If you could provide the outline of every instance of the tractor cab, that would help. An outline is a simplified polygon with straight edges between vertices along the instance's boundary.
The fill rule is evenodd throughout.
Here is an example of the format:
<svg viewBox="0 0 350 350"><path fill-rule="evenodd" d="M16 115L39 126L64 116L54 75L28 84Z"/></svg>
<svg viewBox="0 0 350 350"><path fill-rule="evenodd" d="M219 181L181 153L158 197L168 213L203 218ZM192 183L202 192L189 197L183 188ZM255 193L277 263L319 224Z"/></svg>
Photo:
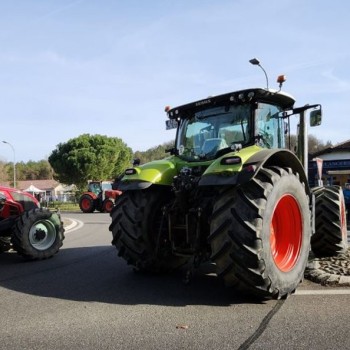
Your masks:
<svg viewBox="0 0 350 350"><path fill-rule="evenodd" d="M112 183L109 181L90 181L88 184L88 192L91 192L97 195L97 196L101 195L103 198L104 200L105 196L105 191L107 190L111 190L112 188Z"/></svg>
<svg viewBox="0 0 350 350"><path fill-rule="evenodd" d="M304 164L307 158L306 125L304 112L310 109L310 126L317 126L321 124L322 111L320 105L310 105L294 108L294 98L290 95L279 90L254 88L234 92L205 99L171 109L166 106L166 111L169 119L166 123L166 129L178 128L174 147L170 152L186 162L196 162L211 161L220 157L227 153L251 146L257 146L268 149L286 149L286 142L290 129L290 116L299 115L298 129L299 133L299 140L303 141L298 143L298 157Z"/></svg>
<svg viewBox="0 0 350 350"><path fill-rule="evenodd" d="M99 195L102 191L102 189L101 182L97 181L91 181L90 183L89 181L88 187L88 191L97 194L95 195Z"/></svg>
<svg viewBox="0 0 350 350"><path fill-rule="evenodd" d="M253 145L257 145L263 148L285 148L285 127L284 118L280 116L282 112L293 107L294 99L288 94L271 90L259 89L249 89L206 99L168 110L167 130L176 126L177 132L174 154L187 161L201 161L212 160L235 149Z"/></svg>

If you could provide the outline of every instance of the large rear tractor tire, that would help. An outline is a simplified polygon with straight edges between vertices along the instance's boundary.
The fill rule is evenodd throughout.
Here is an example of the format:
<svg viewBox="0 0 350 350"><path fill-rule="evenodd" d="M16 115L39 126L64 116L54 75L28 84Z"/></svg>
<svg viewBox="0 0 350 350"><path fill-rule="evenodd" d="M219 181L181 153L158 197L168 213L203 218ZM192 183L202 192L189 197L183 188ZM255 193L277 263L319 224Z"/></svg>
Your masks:
<svg viewBox="0 0 350 350"><path fill-rule="evenodd" d="M209 240L212 248L212 261L216 263L218 275L222 277L226 283L248 293L260 296L277 299L284 298L295 291L298 285L302 281L309 254L311 229L310 220L309 199L305 191L304 184L300 182L298 175L293 173L291 169L284 169L277 167L262 168L257 175L249 182L240 186L223 189L214 206Z"/></svg>
<svg viewBox="0 0 350 350"><path fill-rule="evenodd" d="M84 194L86 195L82 195L79 201L79 206L82 212L86 213L90 213L94 212L95 208L94 200L90 195Z"/></svg>
<svg viewBox="0 0 350 350"><path fill-rule="evenodd" d="M58 252L63 243L64 237L64 229L59 214L51 212L47 209L41 208L37 208L23 213L17 220L13 228L13 233L11 239L14 250L20 255L29 260L40 260L49 258Z"/></svg>
<svg viewBox="0 0 350 350"><path fill-rule="evenodd" d="M162 207L172 199L170 191L166 189L149 188L145 190L130 191L126 191L117 198L115 205L111 213L112 221L109 229L112 231L113 238L112 243L118 251L118 255L125 259L127 263L133 265L138 271L159 272L164 272L171 271L186 263L186 258L172 255L171 246L168 237L168 222L162 212Z"/></svg>
<svg viewBox="0 0 350 350"><path fill-rule="evenodd" d="M312 190L315 196L315 233L311 238L311 248L315 256L320 257L325 257L334 256L340 253L344 253L348 247L347 236L347 229L345 203L343 193L341 187L337 186L331 186L327 187L318 187Z"/></svg>

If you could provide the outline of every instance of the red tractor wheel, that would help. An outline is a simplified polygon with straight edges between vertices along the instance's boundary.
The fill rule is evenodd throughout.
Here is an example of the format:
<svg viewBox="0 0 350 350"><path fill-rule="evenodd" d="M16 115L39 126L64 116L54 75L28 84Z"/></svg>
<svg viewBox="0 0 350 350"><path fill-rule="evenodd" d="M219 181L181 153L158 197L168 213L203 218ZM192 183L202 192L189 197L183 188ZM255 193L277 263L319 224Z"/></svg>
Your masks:
<svg viewBox="0 0 350 350"><path fill-rule="evenodd" d="M95 210L95 206L93 198L89 195L87 194L83 195L82 195L79 202L79 206L83 213L91 213Z"/></svg>
<svg viewBox="0 0 350 350"><path fill-rule="evenodd" d="M105 199L102 206L102 212L109 213L111 212L114 206L114 202L110 199Z"/></svg>
<svg viewBox="0 0 350 350"><path fill-rule="evenodd" d="M305 190L305 186L300 180L298 174L293 173L290 168L270 167L261 169L252 180L241 186L221 189L213 210L209 240L212 248L212 261L216 264L218 276L222 277L226 283L243 291L278 299L286 297L294 291L302 279L309 255L311 230L310 219L309 199Z"/></svg>

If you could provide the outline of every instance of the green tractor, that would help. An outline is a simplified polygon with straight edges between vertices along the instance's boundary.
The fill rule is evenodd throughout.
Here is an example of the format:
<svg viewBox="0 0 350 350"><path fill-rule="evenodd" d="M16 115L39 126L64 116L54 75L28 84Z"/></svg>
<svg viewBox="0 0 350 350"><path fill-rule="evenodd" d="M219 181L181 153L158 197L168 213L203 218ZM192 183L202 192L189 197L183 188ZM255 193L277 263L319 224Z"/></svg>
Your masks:
<svg viewBox="0 0 350 350"><path fill-rule="evenodd" d="M321 124L321 105L310 105L294 108L295 99L290 95L280 90L285 79L281 75L279 90L259 88L246 89L208 98L173 108L167 107L167 129L177 128L176 139L169 157L127 169L118 187L121 192L111 213L112 244L117 248L118 254L137 270L151 272L169 272L187 263L190 272L202 262L211 262L216 265L217 276L222 277L226 284L248 293L268 298L282 299L293 293L302 280L311 248L316 256L336 255L347 248L347 236L344 200L341 188L335 186L310 188L307 177L307 118L312 126ZM286 148L290 130L289 124L291 116L299 116L297 155Z"/></svg>

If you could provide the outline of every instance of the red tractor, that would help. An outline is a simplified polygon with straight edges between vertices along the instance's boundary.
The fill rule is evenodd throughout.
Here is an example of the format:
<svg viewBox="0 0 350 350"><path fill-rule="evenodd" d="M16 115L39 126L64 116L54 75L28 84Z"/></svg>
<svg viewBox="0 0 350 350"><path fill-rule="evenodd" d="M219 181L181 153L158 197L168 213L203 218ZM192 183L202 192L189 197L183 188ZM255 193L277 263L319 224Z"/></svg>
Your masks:
<svg viewBox="0 0 350 350"><path fill-rule="evenodd" d="M80 198L79 202L79 206L83 213L91 213L97 210L97 211L110 213L114 205L115 200L122 192L117 190L112 189L112 182L106 181L90 181L88 185L88 191L83 193Z"/></svg>
<svg viewBox="0 0 350 350"><path fill-rule="evenodd" d="M5 252L12 249L27 260L40 260L49 258L58 252L63 243L64 237L64 228L59 213L52 212L46 208L41 208L40 204L36 198L28 193L12 188L4 187L0 186L0 252Z"/></svg>

